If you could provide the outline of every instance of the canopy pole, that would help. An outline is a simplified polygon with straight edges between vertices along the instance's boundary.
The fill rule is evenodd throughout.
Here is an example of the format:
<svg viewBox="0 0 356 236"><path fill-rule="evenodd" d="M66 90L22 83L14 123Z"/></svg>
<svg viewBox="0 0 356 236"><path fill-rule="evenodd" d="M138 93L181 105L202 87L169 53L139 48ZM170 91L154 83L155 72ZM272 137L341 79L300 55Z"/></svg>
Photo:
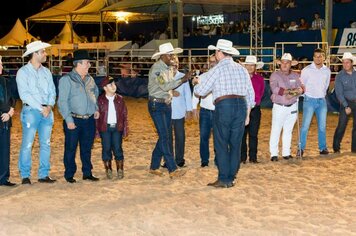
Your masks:
<svg viewBox="0 0 356 236"><path fill-rule="evenodd" d="M170 0L169 3L169 23L170 35L170 39L173 39L174 37L173 21L172 5L172 0Z"/></svg>
<svg viewBox="0 0 356 236"><path fill-rule="evenodd" d="M70 20L71 34L71 43L74 44L74 34L72 17L74 16L70 15Z"/></svg>
<svg viewBox="0 0 356 236"><path fill-rule="evenodd" d="M333 1L331 0L326 0L325 3L325 22L326 38L328 45L331 46L333 45L332 38L332 21L333 5Z"/></svg>
<svg viewBox="0 0 356 236"><path fill-rule="evenodd" d="M103 18L102 20L103 16L102 18L103 14L103 13L101 10L100 15L100 42L104 41L103 40Z"/></svg>
<svg viewBox="0 0 356 236"><path fill-rule="evenodd" d="M181 0L177 0L177 18L178 22L177 22L178 40L178 45L179 47L183 47L183 2Z"/></svg>

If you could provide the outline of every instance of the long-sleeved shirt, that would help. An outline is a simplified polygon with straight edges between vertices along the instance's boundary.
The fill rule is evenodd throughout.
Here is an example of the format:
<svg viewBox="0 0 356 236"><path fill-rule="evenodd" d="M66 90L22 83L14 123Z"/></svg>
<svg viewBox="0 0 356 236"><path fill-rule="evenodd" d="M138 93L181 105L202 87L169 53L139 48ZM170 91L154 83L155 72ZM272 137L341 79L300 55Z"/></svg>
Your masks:
<svg viewBox="0 0 356 236"><path fill-rule="evenodd" d="M177 87L181 84L181 80L175 80L174 77L173 69L168 66L161 60L160 60L155 63L152 66L149 72L148 90L149 96L157 98L161 98L170 101L172 97L171 90Z"/></svg>
<svg viewBox="0 0 356 236"><path fill-rule="evenodd" d="M99 93L98 87L97 87L93 78L88 74L83 80L79 74L73 69L71 72L61 77L59 81L59 92L58 105L59 111L66 123L74 123L71 113L74 113L80 115L91 115L95 113L98 109L97 100Z"/></svg>
<svg viewBox="0 0 356 236"><path fill-rule="evenodd" d="M200 101L200 107L203 108L214 111L215 110L215 106L213 102L213 97L212 93L210 93L204 97L197 97L195 94L195 90L194 88L192 99L192 105L193 109L197 109L197 107Z"/></svg>
<svg viewBox="0 0 356 236"><path fill-rule="evenodd" d="M178 97L173 97L172 100L172 119L180 119L184 118L187 111L192 111L192 94L190 88L189 83L183 83L178 87L174 90L180 93ZM175 76L175 80L180 80L183 76L184 78L184 74L180 72L176 72L178 73Z"/></svg>
<svg viewBox="0 0 356 236"><path fill-rule="evenodd" d="M297 101L297 97L293 97L289 99L288 99L286 95L284 95L284 91L287 89L292 89L299 88L303 85L302 84L299 78L299 74L295 72L285 73L281 71L276 71L271 74L270 81L270 86L272 94L271 97L272 102L277 104L284 105L289 105L293 104Z"/></svg>
<svg viewBox="0 0 356 236"><path fill-rule="evenodd" d="M256 73L255 72L251 78L251 80L255 94L255 101L256 105L260 105L264 92L265 86L264 82L264 78L260 75Z"/></svg>
<svg viewBox="0 0 356 236"><path fill-rule="evenodd" d="M353 69L352 74L348 74L345 70L341 70L336 77L335 82L335 92L338 99L340 103L343 107L347 107L348 105L348 101L356 101L356 71L354 70Z"/></svg>
<svg viewBox="0 0 356 236"><path fill-rule="evenodd" d="M325 98L330 81L331 73L330 69L324 65L319 69L316 66L314 62L313 63L304 68L301 72L301 74L300 78L305 88L304 93L306 96L314 98Z"/></svg>
<svg viewBox="0 0 356 236"><path fill-rule="evenodd" d="M233 61L232 57L227 57L218 62L218 64L208 71L200 76L201 82L195 86L195 91L198 96L204 96L211 92L212 92L214 101L218 98L222 96L229 95L238 95L246 97L247 106L251 108L255 105L255 96L250 77L247 71L244 67Z"/></svg>
<svg viewBox="0 0 356 236"><path fill-rule="evenodd" d="M2 113L6 113L10 111L11 107L13 108L15 107L15 103L16 101L12 95L10 87L8 81L4 77L0 76L0 114Z"/></svg>
<svg viewBox="0 0 356 236"><path fill-rule="evenodd" d="M18 70L16 77L17 86L19 95L22 102L27 104L33 108L42 111L42 105L49 105L54 106L56 98L56 91L54 83L52 74L49 69L41 65L38 69L35 69L33 65L29 62Z"/></svg>

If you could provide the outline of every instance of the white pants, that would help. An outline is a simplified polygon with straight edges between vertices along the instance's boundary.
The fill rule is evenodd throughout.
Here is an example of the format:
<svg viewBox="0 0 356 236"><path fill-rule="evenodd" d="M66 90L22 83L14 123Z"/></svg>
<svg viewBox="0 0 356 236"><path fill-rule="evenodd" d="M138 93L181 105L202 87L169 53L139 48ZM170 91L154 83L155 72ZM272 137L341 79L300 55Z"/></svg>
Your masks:
<svg viewBox="0 0 356 236"><path fill-rule="evenodd" d="M290 152L292 136L292 132L297 118L297 103L296 103L289 107L282 106L277 104L273 104L272 115L272 125L270 137L270 141L269 145L271 157L274 156L278 156L279 151L278 149L280 134L283 128L282 141L282 156L289 156L291 152Z"/></svg>

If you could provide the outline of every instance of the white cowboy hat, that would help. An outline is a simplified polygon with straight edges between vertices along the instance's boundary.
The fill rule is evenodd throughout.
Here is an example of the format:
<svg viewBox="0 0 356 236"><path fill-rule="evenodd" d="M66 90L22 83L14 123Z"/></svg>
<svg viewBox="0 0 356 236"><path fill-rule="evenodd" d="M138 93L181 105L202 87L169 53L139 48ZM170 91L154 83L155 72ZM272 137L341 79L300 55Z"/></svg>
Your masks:
<svg viewBox="0 0 356 236"><path fill-rule="evenodd" d="M233 47L233 43L231 41L223 39L219 39L216 46L212 45L209 45L208 48L210 50L218 50L231 55L240 55L240 52L236 49Z"/></svg>
<svg viewBox="0 0 356 236"><path fill-rule="evenodd" d="M260 61L261 62L257 62L257 60L256 56L255 56L250 55L246 56L245 62L243 62L240 64L247 65L256 65L256 69L260 69L264 66L264 62Z"/></svg>
<svg viewBox="0 0 356 236"><path fill-rule="evenodd" d="M24 57L30 54L40 50L43 49L44 49L51 46L50 44L42 42L43 41L36 41L32 42L27 45L26 46L26 52L21 56Z"/></svg>
<svg viewBox="0 0 356 236"><path fill-rule="evenodd" d="M347 59L352 61L355 66L356 64L356 56L353 56L352 53L348 52L344 52L342 57L341 59L339 58L340 61L346 60Z"/></svg>
<svg viewBox="0 0 356 236"><path fill-rule="evenodd" d="M179 48L173 48L172 44L169 42L167 43L161 44L159 47L159 52L155 53L151 58L152 59L158 59L161 55L168 54L175 54L182 53L183 51L183 49Z"/></svg>
<svg viewBox="0 0 356 236"><path fill-rule="evenodd" d="M292 59L292 55L289 53L284 53L281 58L282 59L276 60L277 65L278 64L282 64L281 63L282 60L286 60L291 61L291 66L294 66L298 64L298 61Z"/></svg>

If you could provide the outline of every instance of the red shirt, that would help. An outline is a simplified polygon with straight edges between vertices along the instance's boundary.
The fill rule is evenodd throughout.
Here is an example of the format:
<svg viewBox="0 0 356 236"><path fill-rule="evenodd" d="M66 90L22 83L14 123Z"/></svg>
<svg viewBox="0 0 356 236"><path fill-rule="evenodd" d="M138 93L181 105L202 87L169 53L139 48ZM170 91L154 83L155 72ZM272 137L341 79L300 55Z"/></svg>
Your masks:
<svg viewBox="0 0 356 236"><path fill-rule="evenodd" d="M264 92L265 86L264 82L264 78L260 75L256 73L255 72L251 78L252 85L255 93L255 100L256 106L259 105L260 105Z"/></svg>

